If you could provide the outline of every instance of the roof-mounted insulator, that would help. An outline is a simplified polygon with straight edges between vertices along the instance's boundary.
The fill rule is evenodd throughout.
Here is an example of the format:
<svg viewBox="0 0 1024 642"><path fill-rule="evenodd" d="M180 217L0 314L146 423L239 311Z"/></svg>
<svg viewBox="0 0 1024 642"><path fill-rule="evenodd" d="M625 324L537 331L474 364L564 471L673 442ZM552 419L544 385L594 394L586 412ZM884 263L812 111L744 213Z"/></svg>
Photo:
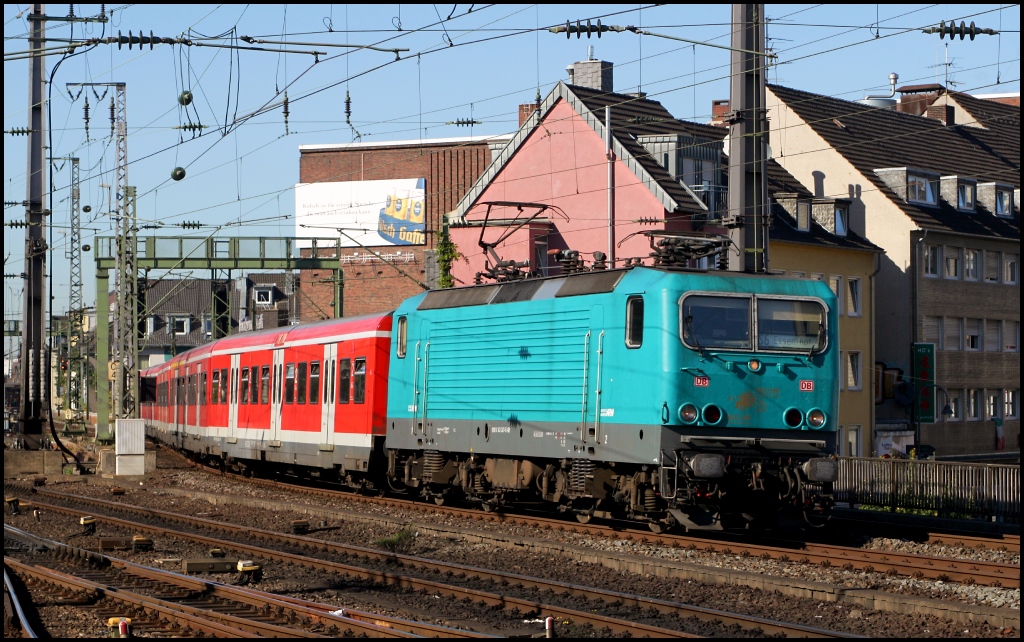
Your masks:
<svg viewBox="0 0 1024 642"><path fill-rule="evenodd" d="M953 20L947 25L945 21L941 21L939 27L932 27L921 30L923 33L930 34L938 33L943 40L947 34L952 41L958 35L961 41L968 36L973 41L977 35L998 35L999 31L988 28L983 28L977 27L973 21L968 25L961 21L959 27Z"/></svg>

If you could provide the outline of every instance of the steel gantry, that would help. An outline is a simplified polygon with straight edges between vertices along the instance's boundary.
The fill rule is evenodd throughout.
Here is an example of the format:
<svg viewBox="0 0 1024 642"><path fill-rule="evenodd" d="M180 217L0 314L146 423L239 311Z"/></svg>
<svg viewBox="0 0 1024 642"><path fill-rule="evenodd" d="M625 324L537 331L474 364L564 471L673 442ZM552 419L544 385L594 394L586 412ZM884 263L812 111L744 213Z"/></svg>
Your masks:
<svg viewBox="0 0 1024 642"><path fill-rule="evenodd" d="M132 237L132 270L201 270L221 275L230 275L230 270L331 270L334 284L334 314L340 317L342 277L339 261L339 241L326 242L315 239L284 237L146 237ZM109 299L109 270L121 270L120 254L125 242L119 237L97 237L95 250L96 272L96 346L97 370L102 372L102 365L110 353ZM123 327L133 345L134 360L116 374L115 384L123 378L124 384L138 393L138 348L144 338L144 330L140 322L146 315L142 293L137 292L130 308L123 312L134 320L121 326L121 320L115 320L114 328ZM100 384L97 388L97 440L112 439L109 420L111 405L107 385ZM215 290L224 285L223 280L214 278L212 296L229 306L231 297ZM230 317L218 333L230 332ZM300 256L299 243L313 246L300 252L310 256ZM133 404L130 416L137 416L137 409ZM324 249L332 251L321 257Z"/></svg>

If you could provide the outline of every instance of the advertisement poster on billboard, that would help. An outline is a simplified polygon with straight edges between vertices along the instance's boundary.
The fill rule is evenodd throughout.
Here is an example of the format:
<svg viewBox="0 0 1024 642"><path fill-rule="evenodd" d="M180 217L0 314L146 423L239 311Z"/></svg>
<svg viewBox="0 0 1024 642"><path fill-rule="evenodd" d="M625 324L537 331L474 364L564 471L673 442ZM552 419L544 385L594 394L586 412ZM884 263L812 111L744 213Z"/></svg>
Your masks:
<svg viewBox="0 0 1024 642"><path fill-rule="evenodd" d="M297 184L295 190L296 199L295 236L332 240L340 238L341 247L409 246L425 244L425 178L364 181L330 182Z"/></svg>

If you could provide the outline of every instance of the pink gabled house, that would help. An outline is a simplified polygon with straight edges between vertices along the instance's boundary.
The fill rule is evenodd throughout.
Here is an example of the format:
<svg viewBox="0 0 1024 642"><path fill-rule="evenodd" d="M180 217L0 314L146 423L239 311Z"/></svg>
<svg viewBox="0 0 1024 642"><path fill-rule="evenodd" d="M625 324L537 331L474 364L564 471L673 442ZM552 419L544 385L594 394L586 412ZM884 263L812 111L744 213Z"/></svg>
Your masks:
<svg viewBox="0 0 1024 642"><path fill-rule="evenodd" d="M659 230L727 235L720 223L726 211L721 129L675 119L661 104L642 95L611 93L611 63L589 59L570 66L570 81L587 82L592 86L559 82L539 105L521 107L521 127L448 217L450 238L467 260L455 262L450 270L457 286L472 285L487 265L495 266L494 254L503 261L529 262L528 272L546 276L560 273L561 267L548 250L575 250L588 267L603 253L611 266L620 267L628 260L650 264L651 240L641 232ZM611 120L610 153L606 129L606 107L610 107ZM491 256L480 243L497 243ZM549 207L516 206L510 203L532 203Z"/></svg>

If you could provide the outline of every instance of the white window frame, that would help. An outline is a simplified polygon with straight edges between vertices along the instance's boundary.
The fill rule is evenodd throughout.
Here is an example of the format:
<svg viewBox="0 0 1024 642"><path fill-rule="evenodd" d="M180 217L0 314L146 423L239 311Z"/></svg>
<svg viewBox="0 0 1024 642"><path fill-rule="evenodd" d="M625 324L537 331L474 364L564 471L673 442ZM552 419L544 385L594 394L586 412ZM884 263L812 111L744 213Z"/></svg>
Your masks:
<svg viewBox="0 0 1024 642"><path fill-rule="evenodd" d="M168 334L173 334L177 336L184 336L190 334L192 330L191 325L191 318L186 315L172 315L168 317ZM177 326L179 322L183 322L183 331L178 331Z"/></svg>
<svg viewBox="0 0 1024 642"><path fill-rule="evenodd" d="M854 317L860 317L863 313L863 294L861 286L863 280L859 277L847 277L847 316Z"/></svg>
<svg viewBox="0 0 1024 642"><path fill-rule="evenodd" d="M811 203L804 201L797 201L797 229L804 232L809 231L810 227L811 213Z"/></svg>
<svg viewBox="0 0 1024 642"><path fill-rule="evenodd" d="M1013 192L1006 190L996 190L995 197L995 213L998 217L1007 218L1012 218L1013 214Z"/></svg>
<svg viewBox="0 0 1024 642"><path fill-rule="evenodd" d="M843 283L844 280L842 275L829 275L829 285L836 297L837 301L837 309L840 317L845 313Z"/></svg>
<svg viewBox="0 0 1024 642"><path fill-rule="evenodd" d="M1005 389L1003 393L1002 411L1004 419L1017 419L1019 416L1019 389Z"/></svg>
<svg viewBox="0 0 1024 642"><path fill-rule="evenodd" d="M254 288L253 300L256 305L273 305L273 286L258 286ZM262 302L261 298L261 297L265 296L267 300Z"/></svg>
<svg viewBox="0 0 1024 642"><path fill-rule="evenodd" d="M825 277L825 273L811 273L810 275L810 279L813 280L820 281L824 281Z"/></svg>
<svg viewBox="0 0 1024 642"><path fill-rule="evenodd" d="M805 272L797 271L792 271L791 274L792 278L802 279L806 278L806 274Z"/></svg>
<svg viewBox="0 0 1024 642"><path fill-rule="evenodd" d="M972 249L965 249L963 253L963 279L970 281L978 281L980 277L981 254L978 250Z"/></svg>
<svg viewBox="0 0 1024 642"><path fill-rule="evenodd" d="M156 332L156 328L158 317L155 315L151 315L147 317L146 324L146 330L147 336L151 336Z"/></svg>
<svg viewBox="0 0 1024 642"><path fill-rule="evenodd" d="M834 207L834 234L838 236L846 236L849 229L849 225L848 208L845 206L837 206Z"/></svg>
<svg viewBox="0 0 1024 642"><path fill-rule="evenodd" d="M907 174L907 200L913 202L933 205L937 204L937 181L929 179L921 175Z"/></svg>
<svg viewBox="0 0 1024 642"><path fill-rule="evenodd" d="M925 277L938 278L939 274L939 270L942 263L940 259L940 250L938 245L925 245L923 248L923 273Z"/></svg>
<svg viewBox="0 0 1024 642"><path fill-rule="evenodd" d="M960 248L946 246L943 250L943 275L945 279L958 280L962 277L962 267L961 252Z"/></svg>
<svg viewBox="0 0 1024 642"><path fill-rule="evenodd" d="M863 366L862 353L859 351L847 351L847 390L852 391L859 391L863 389Z"/></svg>
<svg viewBox="0 0 1024 642"><path fill-rule="evenodd" d="M976 195L975 186L969 183L961 182L957 186L957 209L964 211L975 211Z"/></svg>

